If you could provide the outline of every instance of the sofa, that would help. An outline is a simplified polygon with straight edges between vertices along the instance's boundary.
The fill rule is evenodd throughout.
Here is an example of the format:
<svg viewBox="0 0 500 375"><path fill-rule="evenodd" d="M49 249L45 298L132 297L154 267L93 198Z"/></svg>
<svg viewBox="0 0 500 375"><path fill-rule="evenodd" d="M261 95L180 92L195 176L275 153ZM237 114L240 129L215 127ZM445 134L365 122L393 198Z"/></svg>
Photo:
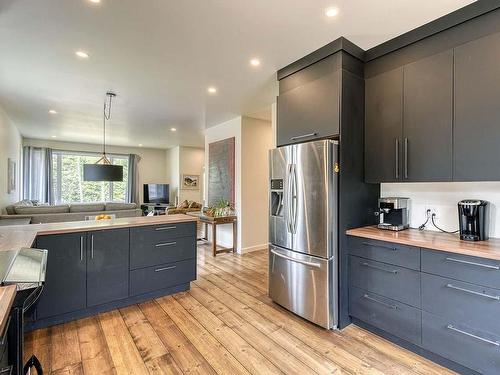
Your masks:
<svg viewBox="0 0 500 375"><path fill-rule="evenodd" d="M180 214L185 214L189 212L198 212L202 210L202 204L192 201L191 201L186 200L182 202L176 207L168 208L166 212L167 215Z"/></svg>
<svg viewBox="0 0 500 375"><path fill-rule="evenodd" d="M87 216L96 216L102 214L115 215L117 218L142 216L142 212L135 203L120 203L116 202L94 203L81 203L53 205L38 205L30 201L24 201L18 202L6 207L6 215L0 215L1 220L29 218L31 224L76 221L84 221Z"/></svg>

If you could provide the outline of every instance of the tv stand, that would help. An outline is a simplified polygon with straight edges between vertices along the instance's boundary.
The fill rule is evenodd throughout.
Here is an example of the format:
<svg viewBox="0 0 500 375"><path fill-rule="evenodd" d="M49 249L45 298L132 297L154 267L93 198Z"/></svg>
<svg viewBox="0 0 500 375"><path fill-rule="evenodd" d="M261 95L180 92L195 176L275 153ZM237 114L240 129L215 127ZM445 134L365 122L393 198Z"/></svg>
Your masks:
<svg viewBox="0 0 500 375"><path fill-rule="evenodd" d="M169 208L173 207L173 206L169 204L149 203L144 203L142 204L141 205L141 211L142 209L144 215L147 215L149 212L154 211L154 215L160 215L165 214L166 210Z"/></svg>

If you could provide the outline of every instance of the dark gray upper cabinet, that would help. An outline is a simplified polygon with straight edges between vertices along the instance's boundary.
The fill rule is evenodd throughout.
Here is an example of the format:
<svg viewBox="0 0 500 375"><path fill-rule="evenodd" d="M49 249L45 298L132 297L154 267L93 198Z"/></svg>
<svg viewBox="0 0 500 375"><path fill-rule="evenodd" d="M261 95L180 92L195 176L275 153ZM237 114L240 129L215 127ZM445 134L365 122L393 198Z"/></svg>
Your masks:
<svg viewBox="0 0 500 375"><path fill-rule="evenodd" d="M452 143L453 133L452 128L453 106L453 50L445 52L417 61L404 67L404 75L403 138L402 142L403 152L402 181L452 181Z"/></svg>
<svg viewBox="0 0 500 375"><path fill-rule="evenodd" d="M280 81L280 94L277 100L277 142L278 146L294 143L298 143L318 138L323 138L339 134L340 112L340 98L341 72L330 57L293 74Z"/></svg>
<svg viewBox="0 0 500 375"><path fill-rule="evenodd" d="M403 87L403 68L398 68L365 80L365 180L372 183L401 181L402 176L402 109Z"/></svg>
<svg viewBox="0 0 500 375"><path fill-rule="evenodd" d="M492 35L467 43L455 48L455 83L454 87L455 103L454 144L454 181L477 181L500 180L500 64L500 32Z"/></svg>
<svg viewBox="0 0 500 375"><path fill-rule="evenodd" d="M41 236L37 238L37 247L48 250L48 254L46 278L44 289L37 304L36 313L37 319L49 317L84 309L86 306L86 250L85 245L86 237L85 233L68 234Z"/></svg>
<svg viewBox="0 0 500 375"><path fill-rule="evenodd" d="M91 232L87 233L87 243L88 247L87 256L87 307L98 305L109 302L128 297L129 275L129 229L116 229Z"/></svg>

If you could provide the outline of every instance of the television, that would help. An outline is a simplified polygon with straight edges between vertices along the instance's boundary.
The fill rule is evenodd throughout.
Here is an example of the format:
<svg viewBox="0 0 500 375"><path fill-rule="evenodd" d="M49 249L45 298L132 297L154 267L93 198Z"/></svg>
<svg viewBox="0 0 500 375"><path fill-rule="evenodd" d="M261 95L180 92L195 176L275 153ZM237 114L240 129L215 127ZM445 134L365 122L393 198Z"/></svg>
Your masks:
<svg viewBox="0 0 500 375"><path fill-rule="evenodd" d="M144 203L155 204L169 204L169 184L144 184L144 193L143 197Z"/></svg>

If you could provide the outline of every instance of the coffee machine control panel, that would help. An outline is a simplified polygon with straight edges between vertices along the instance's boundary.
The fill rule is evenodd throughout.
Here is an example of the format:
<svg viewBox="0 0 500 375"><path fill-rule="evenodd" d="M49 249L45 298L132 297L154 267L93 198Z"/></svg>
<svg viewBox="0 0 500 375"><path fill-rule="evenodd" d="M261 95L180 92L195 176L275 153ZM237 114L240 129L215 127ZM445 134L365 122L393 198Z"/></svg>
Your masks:
<svg viewBox="0 0 500 375"><path fill-rule="evenodd" d="M271 190L283 190L283 179L272 179L271 182Z"/></svg>

